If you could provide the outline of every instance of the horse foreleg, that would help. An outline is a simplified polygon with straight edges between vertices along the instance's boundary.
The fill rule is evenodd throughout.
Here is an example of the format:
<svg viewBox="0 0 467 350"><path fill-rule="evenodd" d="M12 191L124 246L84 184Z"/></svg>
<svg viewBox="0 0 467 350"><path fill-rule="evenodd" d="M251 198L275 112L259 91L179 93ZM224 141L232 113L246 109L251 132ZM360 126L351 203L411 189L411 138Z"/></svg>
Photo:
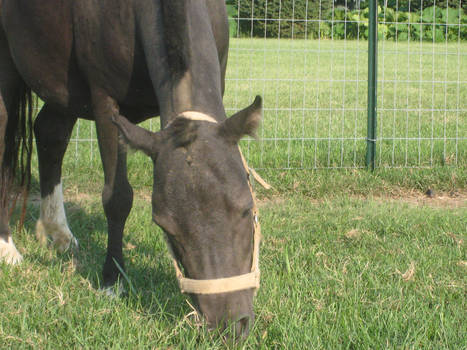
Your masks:
<svg viewBox="0 0 467 350"><path fill-rule="evenodd" d="M41 110L34 124L39 164L39 170L41 197L40 217L36 225L36 236L40 243L47 244L47 237L50 237L54 246L61 252L66 251L70 246L77 249L77 241L68 227L63 201L63 196L61 180L61 171L63 158L69 141L76 118L63 114L46 104Z"/></svg>
<svg viewBox="0 0 467 350"><path fill-rule="evenodd" d="M108 226L108 241L107 254L103 269L104 287L112 286L117 281L120 274L120 268L124 269L124 263L122 249L123 232L126 220L131 210L133 199L133 192L127 178L126 161L126 147L118 142L118 130L111 120L113 116L119 113L117 104L108 96L95 94L93 97L93 106L96 123L99 147L104 171L105 182L102 194L102 200Z"/></svg>

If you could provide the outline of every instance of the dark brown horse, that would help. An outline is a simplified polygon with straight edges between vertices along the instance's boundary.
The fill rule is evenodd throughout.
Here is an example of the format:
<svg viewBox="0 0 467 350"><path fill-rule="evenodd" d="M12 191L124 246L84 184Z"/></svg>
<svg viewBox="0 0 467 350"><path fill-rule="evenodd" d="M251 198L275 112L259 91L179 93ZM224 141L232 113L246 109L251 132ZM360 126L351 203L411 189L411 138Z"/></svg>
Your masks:
<svg viewBox="0 0 467 350"><path fill-rule="evenodd" d="M154 163L153 220L166 232L171 250L189 278L199 280L224 278L249 273L252 264L253 204L246 173L237 145L242 136L255 133L261 117L261 99L257 99L253 105L227 119L222 100L228 48L228 27L224 0L190 0L184 1L162 0L0 0L0 186L0 259L9 263L21 262L21 256L14 246L8 226L11 189L14 184L28 185L32 133L31 90L45 102L34 123L39 163L41 198L40 218L37 223L37 237L46 243L48 236L59 250L66 250L77 243L68 226L63 205L61 182L61 164L77 117L95 120L104 172L103 205L108 224L108 249L103 271L104 286L112 286L117 282L120 272L116 262L123 268L122 239L125 222L132 205L133 194L126 174L126 147L118 139L119 130L130 145L147 153ZM254 287L241 290L222 293L192 295L196 305L212 326L235 321L236 334L246 334L254 316L252 306ZM156 134L134 125L154 115L160 115L162 130ZM186 111L198 112L211 117L211 122L186 117Z"/></svg>

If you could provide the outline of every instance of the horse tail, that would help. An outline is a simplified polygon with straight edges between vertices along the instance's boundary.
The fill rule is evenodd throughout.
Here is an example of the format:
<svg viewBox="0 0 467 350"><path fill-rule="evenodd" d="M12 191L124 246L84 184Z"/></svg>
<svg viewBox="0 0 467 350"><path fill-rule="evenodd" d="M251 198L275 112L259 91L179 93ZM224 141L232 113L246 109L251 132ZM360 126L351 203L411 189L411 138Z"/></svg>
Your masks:
<svg viewBox="0 0 467 350"><path fill-rule="evenodd" d="M6 123L5 136L3 140L0 140L0 151L3 150L3 159L1 159L0 172L0 208L5 210L3 214L10 218L17 200L21 194L23 200L19 227L22 228L25 219L27 199L31 182L31 161L33 146L33 116L35 99L33 99L31 89L23 83L9 109ZM0 120L0 124L5 121Z"/></svg>

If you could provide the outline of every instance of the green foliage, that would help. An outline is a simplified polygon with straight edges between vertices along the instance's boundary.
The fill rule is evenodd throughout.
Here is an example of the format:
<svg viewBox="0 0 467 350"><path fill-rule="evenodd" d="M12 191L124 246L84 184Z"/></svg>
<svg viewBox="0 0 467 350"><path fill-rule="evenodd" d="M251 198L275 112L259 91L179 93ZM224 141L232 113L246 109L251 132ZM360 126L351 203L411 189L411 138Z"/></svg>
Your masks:
<svg viewBox="0 0 467 350"><path fill-rule="evenodd" d="M238 11L240 28L240 36L268 37L295 38L318 38L320 29L320 23L316 21L307 22L306 20L322 18L324 13L328 13L332 6L332 0L287 1L275 0L256 0L252 1L240 1L240 5L235 1L227 1L227 4L235 6Z"/></svg>
<svg viewBox="0 0 467 350"><path fill-rule="evenodd" d="M339 5L339 0L333 5L332 0L289 1L271 0L237 1L231 0L227 2L229 9L229 16L233 18L231 22L236 24L233 30L231 26L231 34L237 35L237 21L240 36L249 37L312 38L345 39L368 39L368 7L355 8L355 4L350 1L346 3L347 7ZM434 7L431 1L420 0L416 6L411 2L403 0L397 2L389 0L386 8L378 6L378 38L397 41L418 40L441 42L447 41L467 40L467 10L463 4L461 9L458 3L449 0L449 8L446 2L438 1Z"/></svg>
<svg viewBox="0 0 467 350"><path fill-rule="evenodd" d="M455 0L396 0L379 0L379 5L383 7L385 4L389 8L395 9L399 11L406 12L418 12L422 11L427 8L435 6L439 8L444 8L448 7L452 9L458 8L460 3L464 11L467 12L467 2L463 1ZM367 3L365 1L365 6Z"/></svg>
<svg viewBox="0 0 467 350"><path fill-rule="evenodd" d="M233 37L237 35L238 29L237 21L233 18L237 16L237 12L236 7L232 4L227 4L227 12L229 19L229 32L231 37Z"/></svg>
<svg viewBox="0 0 467 350"><path fill-rule="evenodd" d="M399 40L422 40L439 42L446 41L457 41L460 36L461 40L467 40L465 28L459 25L463 21L467 20L467 15L455 9L449 8L429 7L418 13L400 12L394 17L388 8L385 13L380 14L380 21L384 21L390 25L390 29L386 39Z"/></svg>

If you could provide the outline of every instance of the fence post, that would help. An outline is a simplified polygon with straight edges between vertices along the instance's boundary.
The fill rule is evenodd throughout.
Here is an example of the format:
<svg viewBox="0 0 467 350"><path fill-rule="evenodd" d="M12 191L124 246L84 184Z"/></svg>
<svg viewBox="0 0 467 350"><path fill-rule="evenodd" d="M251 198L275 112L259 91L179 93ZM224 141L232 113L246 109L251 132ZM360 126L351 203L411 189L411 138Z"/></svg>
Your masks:
<svg viewBox="0 0 467 350"><path fill-rule="evenodd" d="M377 117L376 113L377 93L377 37L378 39L377 21L378 9L377 0L369 0L369 22L368 45L368 115L367 138L367 144L366 163L367 167L373 170L375 166L376 144L376 125Z"/></svg>

